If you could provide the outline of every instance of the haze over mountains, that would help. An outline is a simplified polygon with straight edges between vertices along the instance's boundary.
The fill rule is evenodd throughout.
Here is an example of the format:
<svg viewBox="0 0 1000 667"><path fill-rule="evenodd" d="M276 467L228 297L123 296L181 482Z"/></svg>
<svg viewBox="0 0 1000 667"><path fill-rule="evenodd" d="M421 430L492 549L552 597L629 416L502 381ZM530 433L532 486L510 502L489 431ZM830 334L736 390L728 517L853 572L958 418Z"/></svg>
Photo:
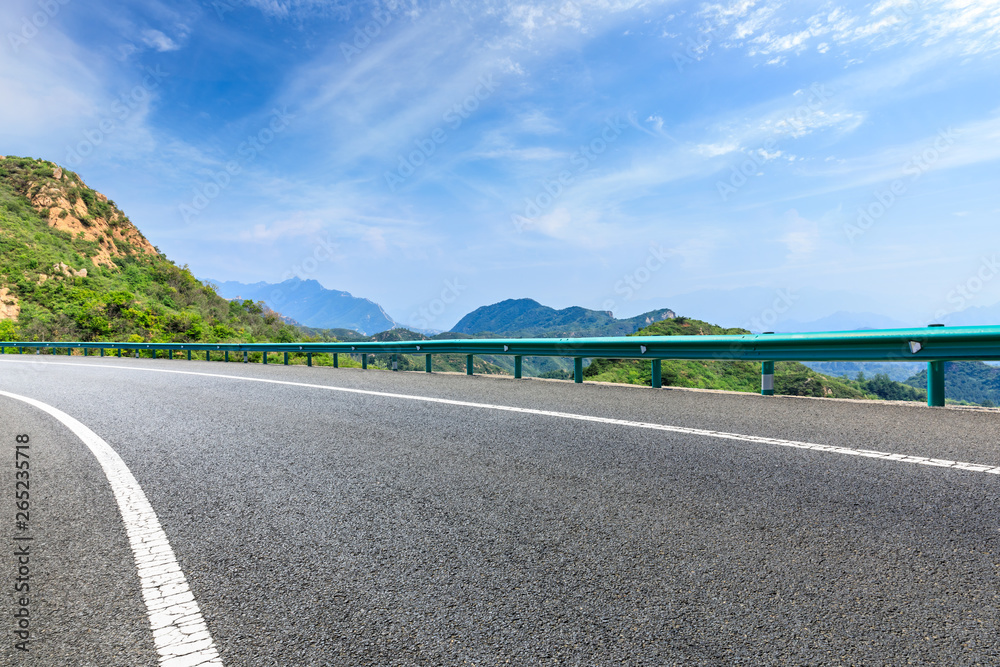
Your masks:
<svg viewBox="0 0 1000 667"><path fill-rule="evenodd" d="M368 299L355 297L348 292L328 289L315 280L304 280L293 278L276 284L264 282L249 284L232 281L207 281L217 285L220 296L229 299L246 299L265 302L268 307L297 322L308 327L329 329L336 328L351 329L370 336L399 326L380 305Z"/></svg>

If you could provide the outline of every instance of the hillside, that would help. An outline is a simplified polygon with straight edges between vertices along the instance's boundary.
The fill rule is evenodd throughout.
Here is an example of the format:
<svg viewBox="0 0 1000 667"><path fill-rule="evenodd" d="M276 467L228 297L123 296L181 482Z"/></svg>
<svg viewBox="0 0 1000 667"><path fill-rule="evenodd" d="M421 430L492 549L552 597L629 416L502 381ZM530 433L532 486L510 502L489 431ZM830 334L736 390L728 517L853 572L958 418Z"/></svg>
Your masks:
<svg viewBox="0 0 1000 667"><path fill-rule="evenodd" d="M674 317L674 313L667 309L653 311L628 319L617 320L610 312L590 310L580 307L572 307L560 310L545 306L531 299L510 299L488 306L481 307L463 317L453 328L452 332L467 334L478 334L489 333L517 338L536 337L565 337L620 336L632 334L641 328L655 322Z"/></svg>
<svg viewBox="0 0 1000 667"><path fill-rule="evenodd" d="M978 362L945 362L945 394L948 400L978 404L992 407L1000 404L1000 367ZM927 379L927 371L925 366L920 372L906 380L905 384L915 387L926 387Z"/></svg>
<svg viewBox="0 0 1000 667"><path fill-rule="evenodd" d="M797 362L780 362L775 364L775 394L843 398L891 398L895 400L923 400L924 396L918 391L881 376L869 382L862 383L844 378L833 378L822 375ZM702 361L664 360L662 364L662 378L664 386L731 390L756 393L760 391L761 370L760 363L734 360ZM649 361L597 359L584 370L586 380L650 385L651 370ZM632 335L733 335L750 333L742 329L729 329L682 316L650 325Z"/></svg>
<svg viewBox="0 0 1000 667"><path fill-rule="evenodd" d="M301 338L297 329L282 322L278 315L251 301L229 302L195 279L187 267L178 267L157 251L113 201L86 186L77 174L46 161L5 156L0 163L0 340L58 340L156 342L184 342L291 341Z"/></svg>
<svg viewBox="0 0 1000 667"><path fill-rule="evenodd" d="M306 327L322 329L349 329L368 336L399 326L380 305L368 299L355 297L348 292L326 289L318 281L293 278L276 284L261 282L250 284L231 281L226 282L208 281L215 284L220 295L228 299L262 301L270 308L281 313Z"/></svg>
<svg viewBox="0 0 1000 667"><path fill-rule="evenodd" d="M870 377L879 374L885 374L891 379L898 382L904 382L926 367L926 363L912 362L803 362L806 366L822 374L830 376L841 376L853 379L857 378L859 374Z"/></svg>

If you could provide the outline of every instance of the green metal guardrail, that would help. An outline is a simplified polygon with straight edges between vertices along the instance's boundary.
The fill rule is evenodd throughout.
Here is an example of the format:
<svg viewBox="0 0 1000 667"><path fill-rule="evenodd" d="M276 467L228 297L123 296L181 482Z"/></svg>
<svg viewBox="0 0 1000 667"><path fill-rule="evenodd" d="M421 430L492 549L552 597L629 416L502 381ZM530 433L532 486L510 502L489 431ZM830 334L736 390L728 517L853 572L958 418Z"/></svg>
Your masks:
<svg viewBox="0 0 1000 667"><path fill-rule="evenodd" d="M583 359L605 358L650 359L652 371L652 387L661 387L661 361L666 359L733 360L758 361L762 363L762 394L773 394L774 361L919 361L928 363L928 406L944 406L944 362L962 360L1000 360L1000 326L950 327L932 325L928 328L791 334L754 334L730 336L676 336L542 339L476 339L405 341L399 342L208 344L93 342L10 342L0 344L0 354L13 347L23 354L25 349L83 349L86 356L91 351L116 350L119 358L124 350L138 356L139 351L186 351L188 360L196 352L223 352L227 362L230 352L242 353L245 363L250 352L263 352L263 363L268 363L267 353L284 353L284 364L288 363L288 353L305 353L310 366L313 354L330 353L337 368L339 354L361 355L364 369L369 354L426 354L426 371L431 372L433 354L466 354L467 374L473 375L473 357L485 355L505 355L515 357L515 378L521 378L522 358L526 356L553 356L574 358L575 382L583 382Z"/></svg>

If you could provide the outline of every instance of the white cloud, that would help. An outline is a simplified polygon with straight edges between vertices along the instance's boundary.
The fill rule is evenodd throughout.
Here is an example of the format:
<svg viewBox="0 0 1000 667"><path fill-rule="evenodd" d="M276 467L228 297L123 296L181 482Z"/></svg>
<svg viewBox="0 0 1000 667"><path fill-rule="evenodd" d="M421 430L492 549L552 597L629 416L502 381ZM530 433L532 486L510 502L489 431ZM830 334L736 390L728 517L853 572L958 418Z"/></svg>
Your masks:
<svg viewBox="0 0 1000 667"><path fill-rule="evenodd" d="M307 216L298 216L287 219L280 220L269 225L262 223L258 223L248 230L240 232L240 238L245 241L260 242L269 244L281 240L304 236L314 236L322 230L323 224L320 220Z"/></svg>
<svg viewBox="0 0 1000 667"><path fill-rule="evenodd" d="M783 6L779 3L760 4L750 0L743 0L729 5L705 4L697 15L708 18L713 31L735 23L728 42L722 45L728 48L745 48L748 56L766 56L768 64L784 64L774 56L778 54L800 54L810 47L816 38L823 38L815 47L821 53L827 53L832 46L848 47L856 45L866 49L881 49L903 44L942 45L957 56L1000 51L1000 2L992 0L884 0L869 9L850 9L842 7L828 9L807 18L804 29L799 18L802 8L798 4Z"/></svg>
<svg viewBox="0 0 1000 667"><path fill-rule="evenodd" d="M700 144L696 146L695 151L706 157L710 158L728 154L740 150L740 143L729 141L707 144Z"/></svg>
<svg viewBox="0 0 1000 667"><path fill-rule="evenodd" d="M244 0L244 4L257 10L270 17L282 19L295 18L304 18L317 15L326 16L331 16L347 20L352 14L352 4L338 0Z"/></svg>
<svg viewBox="0 0 1000 667"><path fill-rule="evenodd" d="M169 37L159 30L152 29L142 30L142 40L148 46L155 49L160 52L166 52L178 50L181 47Z"/></svg>

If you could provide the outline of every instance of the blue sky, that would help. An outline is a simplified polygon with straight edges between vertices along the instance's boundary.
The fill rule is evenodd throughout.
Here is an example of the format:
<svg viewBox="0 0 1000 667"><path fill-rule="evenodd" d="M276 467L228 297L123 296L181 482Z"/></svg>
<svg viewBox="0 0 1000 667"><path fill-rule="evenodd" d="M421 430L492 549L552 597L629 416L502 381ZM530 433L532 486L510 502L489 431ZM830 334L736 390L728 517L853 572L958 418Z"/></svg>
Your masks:
<svg viewBox="0 0 1000 667"><path fill-rule="evenodd" d="M478 305L527 296L556 307L582 305L626 316L679 303L690 316L740 311L726 324L741 324L782 302L777 319L807 321L842 309L870 311L921 325L959 309L1000 302L1000 231L1000 2L953 0L851 2L662 2L633 0L355 3L312 0L119 1L89 0L7 0L0 9L0 153L46 158L68 166L119 204L155 245L202 278L276 282L295 275L378 301L398 320L445 330Z"/></svg>

